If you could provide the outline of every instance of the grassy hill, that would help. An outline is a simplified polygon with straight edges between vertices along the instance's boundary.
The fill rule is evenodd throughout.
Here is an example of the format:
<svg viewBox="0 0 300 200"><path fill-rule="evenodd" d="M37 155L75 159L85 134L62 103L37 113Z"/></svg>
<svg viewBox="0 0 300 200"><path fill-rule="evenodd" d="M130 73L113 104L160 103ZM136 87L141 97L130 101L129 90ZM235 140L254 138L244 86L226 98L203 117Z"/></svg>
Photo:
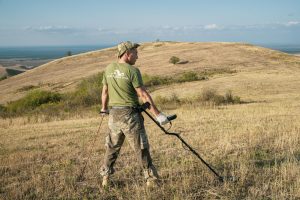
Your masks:
<svg viewBox="0 0 300 200"><path fill-rule="evenodd" d="M7 74L5 69L1 64L0 66L0 78L5 77Z"/></svg>
<svg viewBox="0 0 300 200"><path fill-rule="evenodd" d="M145 116L145 124L150 144L152 157L161 177L161 186L152 190L146 188L132 150L126 142L122 148L121 154L115 166L116 172L112 178L112 187L105 189L101 188L101 178L99 173L105 150L104 142L108 131L108 118L105 117L99 133L97 131L101 120L97 113L85 110L60 118L56 116L50 117L42 113L20 117L0 118L0 199L192 199L300 199L300 57L247 44L233 43L186 43L160 42L142 44L137 64L143 73L153 75L179 77L185 71L192 71L208 75L208 79L195 81L160 85L151 88L151 93L158 102L169 98L167 103L160 105L164 112L170 114L176 113L178 117L174 122L171 130L177 132L219 173L225 176L234 176L238 178L237 182L219 183L211 172L192 154L184 149L176 138L163 134L158 127ZM116 58L116 49L112 48L60 59L0 82L0 99L1 103L22 97L27 91L21 91L20 88L34 86L55 91L66 92L74 89L81 79L102 71L107 64ZM199 96L204 90L215 91L223 96L228 90L241 98L242 103L222 105L200 103ZM176 56L185 61L181 64L174 65L169 63L170 56ZM77 176L87 160L87 165L83 181L78 181ZM181 104L182 99L195 99ZM173 106L166 106L169 102Z"/></svg>
<svg viewBox="0 0 300 200"><path fill-rule="evenodd" d="M0 65L0 78L4 79L2 78L6 77L5 78L14 76L22 73L26 71L28 69L26 69L22 66L18 66L4 67Z"/></svg>
<svg viewBox="0 0 300 200"><path fill-rule="evenodd" d="M280 73L288 73L299 70L300 57L295 56L247 44L235 43L187 43L165 42L159 42L157 43L144 43L139 49L139 59L136 64L140 69L142 73L146 73L152 75L158 75L162 76L179 74L185 71L202 71L206 69L233 69L243 73L248 72L261 72L265 71L274 72L280 70ZM23 87L33 86L63 92L72 90L81 79L92 75L103 70L107 64L116 60L116 47L82 54L64 58L53 61L29 71L0 82L0 103L4 103L21 97L26 93L19 90ZM171 56L176 56L188 63L175 65L168 62Z"/></svg>

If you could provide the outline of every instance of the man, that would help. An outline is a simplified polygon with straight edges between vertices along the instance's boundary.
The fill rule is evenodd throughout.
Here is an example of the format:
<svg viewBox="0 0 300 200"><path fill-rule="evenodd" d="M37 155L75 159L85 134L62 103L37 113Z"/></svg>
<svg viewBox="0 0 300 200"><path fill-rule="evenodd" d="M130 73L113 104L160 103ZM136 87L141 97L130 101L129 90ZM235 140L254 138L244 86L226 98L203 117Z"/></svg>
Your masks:
<svg viewBox="0 0 300 200"><path fill-rule="evenodd" d="M113 167L118 156L125 137L133 149L141 167L143 168L144 175L146 180L147 186L157 185L158 175L156 169L153 165L149 150L149 144L145 130L143 117L139 111L135 109L139 104L138 97L140 97L143 102L150 102L150 111L156 118L159 123L163 125L169 122L166 116L157 109L151 97L144 87L141 75L139 69L133 66L138 58L138 54L137 49L140 45L129 41L118 44L118 62L112 63L106 67L103 77L102 104L101 112L108 112L108 103L111 108L109 114L109 121L108 123L110 132L106 139L106 151L103 165L101 169L101 174L103 177L102 187L108 187L110 175L114 173Z"/></svg>

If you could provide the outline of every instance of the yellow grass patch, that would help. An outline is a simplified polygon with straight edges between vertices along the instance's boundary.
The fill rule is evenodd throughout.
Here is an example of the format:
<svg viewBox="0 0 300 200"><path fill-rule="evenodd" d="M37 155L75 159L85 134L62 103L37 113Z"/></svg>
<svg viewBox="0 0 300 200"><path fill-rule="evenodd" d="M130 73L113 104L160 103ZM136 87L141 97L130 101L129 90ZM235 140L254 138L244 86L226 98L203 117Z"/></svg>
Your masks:
<svg viewBox="0 0 300 200"><path fill-rule="evenodd" d="M165 97L175 94L180 98L190 98L200 93L203 88L213 88L223 95L228 89L247 103L223 106L202 106L196 103L188 104L165 112L171 114L175 113L179 116L174 122L171 130L178 132L220 174L237 177L239 181L220 184L209 170L190 152L185 150L177 138L165 135L145 115L145 124L150 142L153 161L157 167L161 177L161 186L150 191L146 187L133 153L128 144L124 145L115 167L117 171L112 178L113 187L107 190L101 189L101 179L99 172L105 150L104 143L108 130L106 117L99 134L95 135L101 118L94 113L80 113L76 116L72 115L65 120L55 119L47 119L40 116L0 119L0 199L81 199L85 198L96 199L300 199L300 191L300 69L299 58L258 47L243 44L221 43L157 43L155 44L143 44L139 57L142 71L149 73L176 73L187 69L203 70L202 66L216 68L228 67L237 71L237 73L216 75L207 80L160 86L151 94L155 97L159 95ZM172 66L167 63L171 55L177 56L190 62L180 66ZM85 162L88 162L84 182L77 182L76 178ZM11 81L4 80L1 84L2 88ZM72 59L59 61L72 63ZM166 64L158 66L156 61ZM4 102L5 97L0 96ZM89 154L91 159L87 160ZM112 56L113 51L109 51Z"/></svg>

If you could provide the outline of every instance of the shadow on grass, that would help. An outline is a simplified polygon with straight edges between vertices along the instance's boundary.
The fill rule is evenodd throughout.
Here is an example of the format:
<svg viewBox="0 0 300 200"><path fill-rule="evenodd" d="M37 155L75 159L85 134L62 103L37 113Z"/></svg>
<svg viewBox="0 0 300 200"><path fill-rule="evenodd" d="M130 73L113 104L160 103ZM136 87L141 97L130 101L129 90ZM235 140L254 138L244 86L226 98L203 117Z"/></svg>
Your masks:
<svg viewBox="0 0 300 200"><path fill-rule="evenodd" d="M277 157L275 153L268 149L256 148L258 149L255 149L251 156L253 162L255 166L259 168L272 167L280 165L287 161L287 158L281 156Z"/></svg>

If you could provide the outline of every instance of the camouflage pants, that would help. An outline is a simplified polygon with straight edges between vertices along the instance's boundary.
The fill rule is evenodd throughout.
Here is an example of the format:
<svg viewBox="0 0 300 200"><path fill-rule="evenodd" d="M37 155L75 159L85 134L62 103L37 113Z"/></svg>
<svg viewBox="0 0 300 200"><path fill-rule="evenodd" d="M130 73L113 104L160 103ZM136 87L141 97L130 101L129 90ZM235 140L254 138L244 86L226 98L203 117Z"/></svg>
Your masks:
<svg viewBox="0 0 300 200"><path fill-rule="evenodd" d="M113 167L119 154L121 148L126 137L129 144L134 151L140 165L143 169L144 175L146 179L152 178L157 180L158 176L157 172L152 162L149 150L149 145L148 140L144 126L144 120L142 114L131 108L114 108L110 110L109 119L109 123L108 123L110 131L109 135L106 138L106 151L103 165L101 169L101 176L108 175L115 173Z"/></svg>

